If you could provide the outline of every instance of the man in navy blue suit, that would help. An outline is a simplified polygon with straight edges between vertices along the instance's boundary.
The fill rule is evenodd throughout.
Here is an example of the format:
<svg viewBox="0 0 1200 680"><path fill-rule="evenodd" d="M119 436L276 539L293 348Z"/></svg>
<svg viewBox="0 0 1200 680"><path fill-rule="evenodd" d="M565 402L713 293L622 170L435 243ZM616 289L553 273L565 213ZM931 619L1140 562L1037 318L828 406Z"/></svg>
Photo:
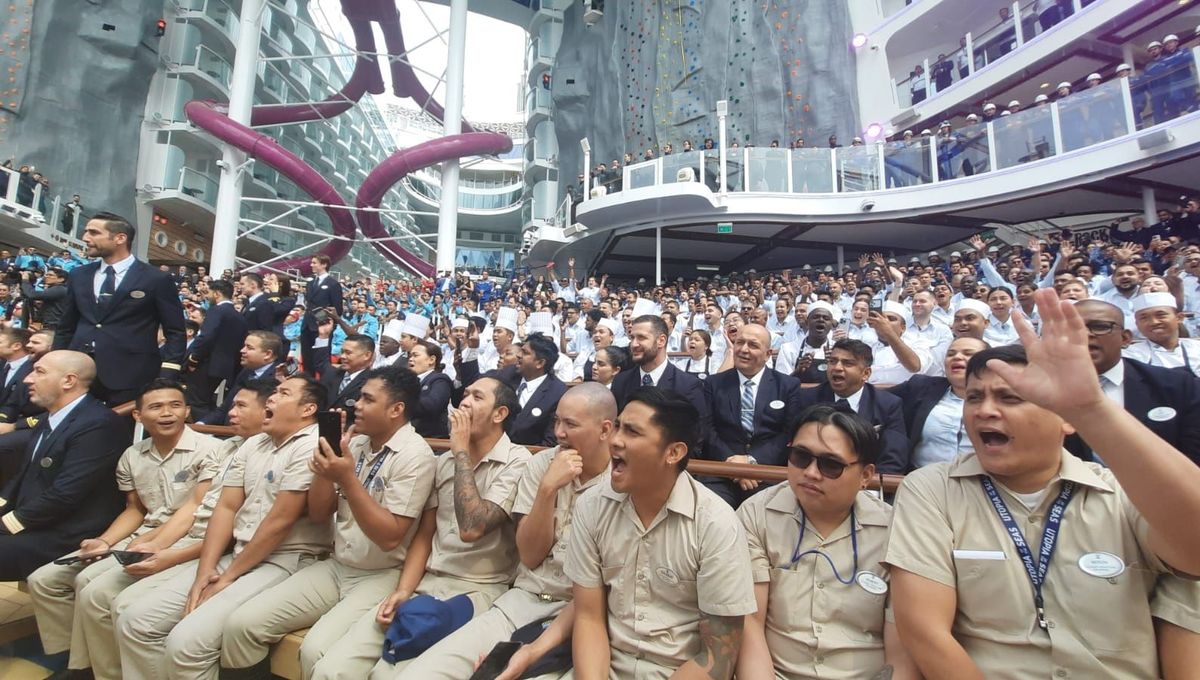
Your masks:
<svg viewBox="0 0 1200 680"><path fill-rule="evenodd" d="M706 459L750 464L786 465L789 444L795 432L800 411L800 380L766 367L771 343L771 333L762 325L750 324L740 329L731 349L734 354L734 370L719 372L704 381L704 389L711 408L712 424L704 454ZM703 483L735 507L758 489L759 483L753 480L734 480L718 478L703 478Z"/></svg>
<svg viewBox="0 0 1200 680"><path fill-rule="evenodd" d="M630 328L629 349L637 370L621 371L613 381L612 391L619 408L623 409L633 392L640 387L650 385L675 392L693 405L700 414L700 421L697 425L696 442L705 442L710 424L710 407L705 395L702 381L695 376L678 369L668 361L667 344L670 332L665 323L659 315L647 314L634 318ZM699 457L705 457L698 452L692 452Z"/></svg>
<svg viewBox="0 0 1200 680"><path fill-rule="evenodd" d="M188 373L187 380L187 401L199 419L215 409L215 391L221 382L225 380L227 389L231 388L238 369L240 351L247 335L247 324L245 318L237 310L232 302L233 286L229 281L218 279L209 284L209 309L199 333L191 344L185 369Z"/></svg>
<svg viewBox="0 0 1200 680"><path fill-rule="evenodd" d="M826 357L828 382L819 386L800 390L800 404L802 409L817 403L828 404L857 413L877 428L884 446L877 463L877 469L883 473L903 474L908 470L910 457L900 398L867 384L874 356L870 346L860 340L844 339L834 344Z"/></svg>
<svg viewBox="0 0 1200 680"><path fill-rule="evenodd" d="M283 320L294 306L295 298L283 298L266 292L264 280L260 274L249 272L241 275L239 281L241 293L247 298L241 313L245 320L248 331L260 330L272 332L283 337Z"/></svg>
<svg viewBox="0 0 1200 680"><path fill-rule="evenodd" d="M1075 305L1088 330L1088 348L1104 394L1134 416L1157 435L1181 451L1194 462L1200 465L1200 381L1190 371L1152 366L1134 360L1122 358L1121 348L1131 339L1131 333L1124 328L1125 313L1116 306L1100 300L1087 299ZM1091 461L1094 457L1090 446L1076 434L1066 439L1065 447L1076 456Z"/></svg>
<svg viewBox="0 0 1200 680"><path fill-rule="evenodd" d="M559 401L567 389L566 385L554 375L554 366L558 356L558 350L553 340L539 333L533 333L522 344L518 355L515 376L510 367L500 371L497 377L509 383L516 392L521 409L508 422L508 433L511 440L516 444L552 446L556 445L555 426L555 415Z"/></svg>
<svg viewBox="0 0 1200 680"><path fill-rule="evenodd" d="M0 491L0 581L24 579L35 569L77 548L81 540L101 534L125 506L115 480L115 468L121 454L130 443L123 419L87 393L96 373L96 364L88 355L71 351L54 351L39 360L25 380L34 402L49 412L34 430L34 437L26 449L24 471Z"/></svg>
<svg viewBox="0 0 1200 680"><path fill-rule="evenodd" d="M311 262L312 277L308 283L305 294L306 311L301 326L300 345L303 367L306 372L315 376L316 370L313 346L318 337L318 312L327 308L333 308L339 318L343 313L343 290L336 276L329 271L331 260L327 255L319 254L312 257Z"/></svg>
<svg viewBox="0 0 1200 680"><path fill-rule="evenodd" d="M133 400L141 389L156 377L175 378L181 368L185 353L186 339L183 310L174 283L169 274L138 260L131 252L136 232L130 223L118 215L101 212L88 221L83 236L88 256L101 260L73 269L68 278L69 293L54 339L54 349L70 349L90 355L96 362L98 373L91 386L93 396L111 407ZM160 325L166 340L159 353L158 334Z"/></svg>
<svg viewBox="0 0 1200 680"><path fill-rule="evenodd" d="M271 332L258 330L247 333L239 353L241 368L230 386L226 389L223 403L211 413L196 419L197 422L213 425L224 425L237 393L252 381L265 378L274 379L275 371L283 354L284 342L281 337Z"/></svg>

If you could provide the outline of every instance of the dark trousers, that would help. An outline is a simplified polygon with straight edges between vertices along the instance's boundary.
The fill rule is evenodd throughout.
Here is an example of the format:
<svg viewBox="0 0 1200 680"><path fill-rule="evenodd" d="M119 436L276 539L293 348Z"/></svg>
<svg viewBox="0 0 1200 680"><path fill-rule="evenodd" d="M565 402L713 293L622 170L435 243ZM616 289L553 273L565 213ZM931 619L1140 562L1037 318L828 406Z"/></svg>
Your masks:
<svg viewBox="0 0 1200 680"><path fill-rule="evenodd" d="M28 446L33 434L33 428L27 428L0 435L0 489L5 488L10 481L18 477L23 473L29 458Z"/></svg>
<svg viewBox="0 0 1200 680"><path fill-rule="evenodd" d="M720 477L701 476L696 479L736 509L743 502L751 496L773 485L771 482L759 482L757 487L748 491L743 491L736 480Z"/></svg>
<svg viewBox="0 0 1200 680"><path fill-rule="evenodd" d="M299 338L302 366L303 370L310 375L315 377L316 375L312 348L318 336L316 331L302 327Z"/></svg>
<svg viewBox="0 0 1200 680"><path fill-rule="evenodd" d="M214 411L217 407L215 393L217 388L223 380L229 385L233 384L233 379L220 376L212 376L202 370L191 372L185 376L185 383L187 387L187 402L191 410L193 419L200 419Z"/></svg>
<svg viewBox="0 0 1200 680"><path fill-rule="evenodd" d="M16 535L5 534L0 536L0 581L11 581L24 580L34 571L44 565L77 549L81 540L87 537L71 533L64 533L53 531L26 530Z"/></svg>

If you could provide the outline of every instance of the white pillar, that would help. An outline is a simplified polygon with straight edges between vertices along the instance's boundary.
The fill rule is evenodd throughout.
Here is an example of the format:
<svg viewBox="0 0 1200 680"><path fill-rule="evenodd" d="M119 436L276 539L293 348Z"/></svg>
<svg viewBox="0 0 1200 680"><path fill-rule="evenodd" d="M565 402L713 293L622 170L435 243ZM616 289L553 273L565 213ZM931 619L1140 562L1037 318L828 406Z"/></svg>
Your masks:
<svg viewBox="0 0 1200 680"><path fill-rule="evenodd" d="M726 100L721 100L717 102L717 113L719 128L718 157L719 155L718 184L718 193L723 194L727 192L727 126L726 128L728 104Z"/></svg>
<svg viewBox="0 0 1200 680"><path fill-rule="evenodd" d="M661 227L656 227L655 232L655 286L661 285L663 279L662 272L662 254Z"/></svg>
<svg viewBox="0 0 1200 680"><path fill-rule="evenodd" d="M223 270L235 268L236 247L240 217L244 173L240 169L246 161L246 155L231 145L224 144L216 205L210 272L217 277ZM230 100L227 115L232 121L249 126L254 96L262 17L265 0L243 0L239 25L236 54L230 82Z"/></svg>
<svg viewBox="0 0 1200 680"><path fill-rule="evenodd" d="M1147 227L1158 222L1157 213L1156 199L1153 188L1148 187L1142 187L1141 189L1143 208L1143 214Z"/></svg>
<svg viewBox="0 0 1200 680"><path fill-rule="evenodd" d="M836 248L837 270L836 275L840 276L844 270L845 266L845 259L844 246L838 245Z"/></svg>
<svg viewBox="0 0 1200 680"><path fill-rule="evenodd" d="M462 130L463 89L467 19L468 13L467 0L450 0L450 10L449 39L445 86L444 134L448 136L460 134ZM448 272L451 276L454 270L457 234L457 216L459 204L459 183L460 165L457 158L443 162L441 177L441 197L439 212L436 265L438 272Z"/></svg>

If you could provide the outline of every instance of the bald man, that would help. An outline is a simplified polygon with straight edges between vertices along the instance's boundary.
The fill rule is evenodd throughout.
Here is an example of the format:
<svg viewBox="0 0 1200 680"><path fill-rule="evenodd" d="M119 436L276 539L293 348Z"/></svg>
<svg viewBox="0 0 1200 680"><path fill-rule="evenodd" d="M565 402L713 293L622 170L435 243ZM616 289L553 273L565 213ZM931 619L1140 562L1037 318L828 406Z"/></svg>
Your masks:
<svg viewBox="0 0 1200 680"><path fill-rule="evenodd" d="M514 587L497 599L491 608L422 654L403 671L403 678L457 680L471 676L476 659L523 628L532 633L522 641L533 641L543 626L565 608L571 598L571 583L563 571L574 506L580 495L608 477L611 458L608 444L617 416L617 404L609 389L593 381L570 388L557 404L555 427L558 446L532 456L519 483L512 516L517 519L516 543L521 562ZM535 662L536 648L521 651L522 672ZM547 669L555 672L539 672L539 677L557 677L563 669Z"/></svg>
<svg viewBox="0 0 1200 680"><path fill-rule="evenodd" d="M767 367L770 350L770 333L765 326L748 324L741 328L729 350L733 356L734 370L716 373L705 381L704 388L712 413L712 424L702 457L729 462L772 465L787 465L787 448L800 411L800 383L798 379ZM759 483L752 480L732 480L721 478L700 478L703 483L735 507L758 489Z"/></svg>
<svg viewBox="0 0 1200 680"><path fill-rule="evenodd" d="M39 567L78 548L82 540L100 535L121 511L125 503L116 483L115 468L123 450L130 444L127 425L105 405L87 394L96 374L96 364L84 353L66 350L49 352L38 360L25 380L32 401L48 412L35 428L31 442L22 453L24 470L0 492L0 581L22 580Z"/></svg>

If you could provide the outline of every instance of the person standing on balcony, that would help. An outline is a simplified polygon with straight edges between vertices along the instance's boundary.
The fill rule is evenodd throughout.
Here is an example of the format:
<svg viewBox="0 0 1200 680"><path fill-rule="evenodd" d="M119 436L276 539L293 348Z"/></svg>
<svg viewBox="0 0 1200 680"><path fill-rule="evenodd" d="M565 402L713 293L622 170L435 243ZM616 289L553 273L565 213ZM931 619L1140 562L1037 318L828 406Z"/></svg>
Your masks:
<svg viewBox="0 0 1200 680"><path fill-rule="evenodd" d="M1048 30L1063 20L1062 8L1058 4L1057 0L1036 0L1034 7L1034 12L1038 18L1043 33Z"/></svg>
<svg viewBox="0 0 1200 680"><path fill-rule="evenodd" d="M317 340L319 321L317 317L318 313L328 307L332 307L339 318L343 313L343 291L338 279L329 271L331 260L328 255L318 254L311 258L312 277L306 289L305 300L307 307L300 333L300 346L304 370L313 375L316 366L313 351L313 344Z"/></svg>

